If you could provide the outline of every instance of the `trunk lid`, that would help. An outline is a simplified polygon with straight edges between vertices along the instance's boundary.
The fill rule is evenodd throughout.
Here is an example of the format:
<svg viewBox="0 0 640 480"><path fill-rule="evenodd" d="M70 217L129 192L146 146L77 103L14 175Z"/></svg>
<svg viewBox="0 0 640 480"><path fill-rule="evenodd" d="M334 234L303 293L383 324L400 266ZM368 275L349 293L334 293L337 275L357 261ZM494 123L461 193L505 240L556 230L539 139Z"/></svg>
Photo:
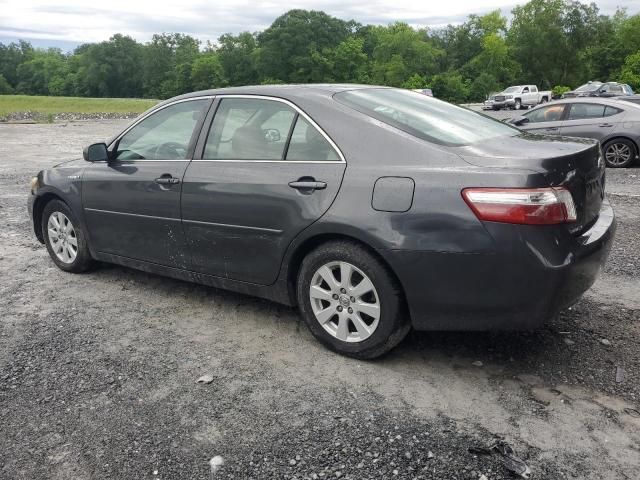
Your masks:
<svg viewBox="0 0 640 480"><path fill-rule="evenodd" d="M574 138L536 135L524 133L513 137L502 137L481 145L472 145L458 148L458 153L466 162L476 166L498 168L512 168L533 170L542 174L549 187L563 186L571 192L576 207L577 221L567 225L571 233L580 234L590 227L597 220L604 197L605 187L605 167L598 142L594 140Z"/></svg>

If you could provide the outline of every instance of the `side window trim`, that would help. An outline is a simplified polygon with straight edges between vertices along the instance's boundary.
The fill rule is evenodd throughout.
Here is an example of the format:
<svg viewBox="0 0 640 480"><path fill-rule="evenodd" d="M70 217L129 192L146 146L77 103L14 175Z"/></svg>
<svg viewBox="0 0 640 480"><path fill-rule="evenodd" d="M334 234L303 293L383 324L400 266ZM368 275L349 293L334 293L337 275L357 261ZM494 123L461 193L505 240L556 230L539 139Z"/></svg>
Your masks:
<svg viewBox="0 0 640 480"><path fill-rule="evenodd" d="M139 162L158 162L162 161L185 162L190 162L194 157L196 144L199 137L206 118L216 97L212 95L191 97L174 101L161 106L150 111L130 125L115 138L107 147L108 151L110 155L117 150L120 141L129 131L148 118L164 109L177 104L193 101L209 100L208 104L203 108L204 115L202 115L194 127L189 143L187 151L187 159L179 160L138 160L134 159L130 160L121 160L126 163Z"/></svg>
<svg viewBox="0 0 640 480"><path fill-rule="evenodd" d="M296 112L288 133L287 139L285 145L282 156L281 160L285 161L287 157L292 137L299 118L300 116L298 112Z"/></svg>
<svg viewBox="0 0 640 480"><path fill-rule="evenodd" d="M297 163L329 163L333 164L346 163L345 157L340 149L337 145L321 127L305 112L294 103L283 98L264 95L240 94L223 94L216 95L212 106L210 107L203 126L200 130L200 134L196 143L192 161L197 162L235 162L272 163L276 162ZM228 98L258 99L277 101L285 104L292 108L296 113L295 121L292 124L291 130L287 139L287 144L284 151L284 158L280 160L238 160L216 159L203 159L204 152L206 145L207 137L222 100ZM328 142L335 151L340 160L327 160L317 161L285 160L293 130L299 117L302 117L310 123Z"/></svg>

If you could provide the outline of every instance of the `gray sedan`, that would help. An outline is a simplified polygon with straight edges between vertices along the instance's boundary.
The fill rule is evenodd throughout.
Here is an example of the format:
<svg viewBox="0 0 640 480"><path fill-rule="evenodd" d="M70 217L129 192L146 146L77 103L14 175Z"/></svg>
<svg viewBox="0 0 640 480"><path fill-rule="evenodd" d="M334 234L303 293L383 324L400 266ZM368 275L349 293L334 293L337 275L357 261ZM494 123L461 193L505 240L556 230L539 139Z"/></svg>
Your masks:
<svg viewBox="0 0 640 480"><path fill-rule="evenodd" d="M381 87L346 85L241 87L197 92L168 100L148 111L111 139L85 148L84 157L41 171L32 181L28 204L36 237L45 245L53 262L65 272L87 272L98 260L257 296L297 307L311 332L328 347L354 357L373 358L397 345L412 327L423 330L525 329L539 326L579 298L593 284L606 259L615 233L615 219L604 193L604 166L597 141L582 139L557 139L529 134L475 112L410 91Z"/></svg>
<svg viewBox="0 0 640 480"><path fill-rule="evenodd" d="M592 98L587 97L562 100L540 106L520 116L510 119L509 123L529 132L554 135L594 138L600 141L603 149L607 166L612 167L627 167L634 163L640 150L640 105L618 98Z"/></svg>

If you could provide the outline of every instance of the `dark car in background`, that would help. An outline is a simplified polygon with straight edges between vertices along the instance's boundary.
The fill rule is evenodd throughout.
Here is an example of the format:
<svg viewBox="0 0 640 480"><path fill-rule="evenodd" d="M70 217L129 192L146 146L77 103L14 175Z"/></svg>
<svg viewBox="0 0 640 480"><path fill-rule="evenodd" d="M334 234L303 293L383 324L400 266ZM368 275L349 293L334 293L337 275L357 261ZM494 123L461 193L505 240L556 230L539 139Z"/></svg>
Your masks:
<svg viewBox="0 0 640 480"><path fill-rule="evenodd" d="M520 116L510 119L509 123L529 132L542 134L592 138L600 141L607 166L617 168L630 166L636 161L640 147L640 105L621 100L621 97L608 99L591 97L585 98L581 97L556 101L536 108Z"/></svg>
<svg viewBox="0 0 640 480"><path fill-rule="evenodd" d="M621 100L637 104L640 104L640 95L634 95L636 94L629 96L619 97L620 99Z"/></svg>
<svg viewBox="0 0 640 480"><path fill-rule="evenodd" d="M482 115L423 95L394 88L346 85L240 87L192 93L165 101L141 116L111 140L86 147L83 157L40 172L33 180L28 203L36 237L45 245L55 265L67 272L84 272L98 260L266 298L297 307L312 333L325 345L344 354L362 358L376 357L399 343L411 327L422 330L528 329L538 327L581 296L593 284L609 252L615 230L615 218L604 193L604 164L597 141L534 136Z"/></svg>
<svg viewBox="0 0 640 480"><path fill-rule="evenodd" d="M596 82L589 82L573 90L563 94L562 98L589 97L614 97L631 95L635 94L629 85L615 82L605 82L605 83L594 81Z"/></svg>
<svg viewBox="0 0 640 480"><path fill-rule="evenodd" d="M413 89L413 91L425 95L432 97L434 96L433 93L432 89L428 88L423 88L421 89Z"/></svg>

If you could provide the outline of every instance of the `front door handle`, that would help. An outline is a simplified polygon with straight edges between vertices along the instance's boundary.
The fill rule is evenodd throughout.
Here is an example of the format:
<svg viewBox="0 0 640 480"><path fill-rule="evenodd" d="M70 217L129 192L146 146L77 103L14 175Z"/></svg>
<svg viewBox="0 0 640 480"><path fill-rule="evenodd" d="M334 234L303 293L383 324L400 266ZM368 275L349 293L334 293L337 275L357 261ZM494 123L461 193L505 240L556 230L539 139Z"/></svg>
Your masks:
<svg viewBox="0 0 640 480"><path fill-rule="evenodd" d="M559 128L557 127L548 127L544 130L549 131L558 131Z"/></svg>
<svg viewBox="0 0 640 480"><path fill-rule="evenodd" d="M292 188L303 191L305 190L309 191L310 190L321 190L326 188L327 184L326 182L311 180L300 180L294 181L287 184Z"/></svg>
<svg viewBox="0 0 640 480"><path fill-rule="evenodd" d="M171 185L180 183L180 179L176 177L174 177L169 174L165 174L159 178L154 179L155 183L163 185Z"/></svg>
<svg viewBox="0 0 640 480"><path fill-rule="evenodd" d="M604 124L600 124L599 127L613 127L613 124L609 123L602 123Z"/></svg>

